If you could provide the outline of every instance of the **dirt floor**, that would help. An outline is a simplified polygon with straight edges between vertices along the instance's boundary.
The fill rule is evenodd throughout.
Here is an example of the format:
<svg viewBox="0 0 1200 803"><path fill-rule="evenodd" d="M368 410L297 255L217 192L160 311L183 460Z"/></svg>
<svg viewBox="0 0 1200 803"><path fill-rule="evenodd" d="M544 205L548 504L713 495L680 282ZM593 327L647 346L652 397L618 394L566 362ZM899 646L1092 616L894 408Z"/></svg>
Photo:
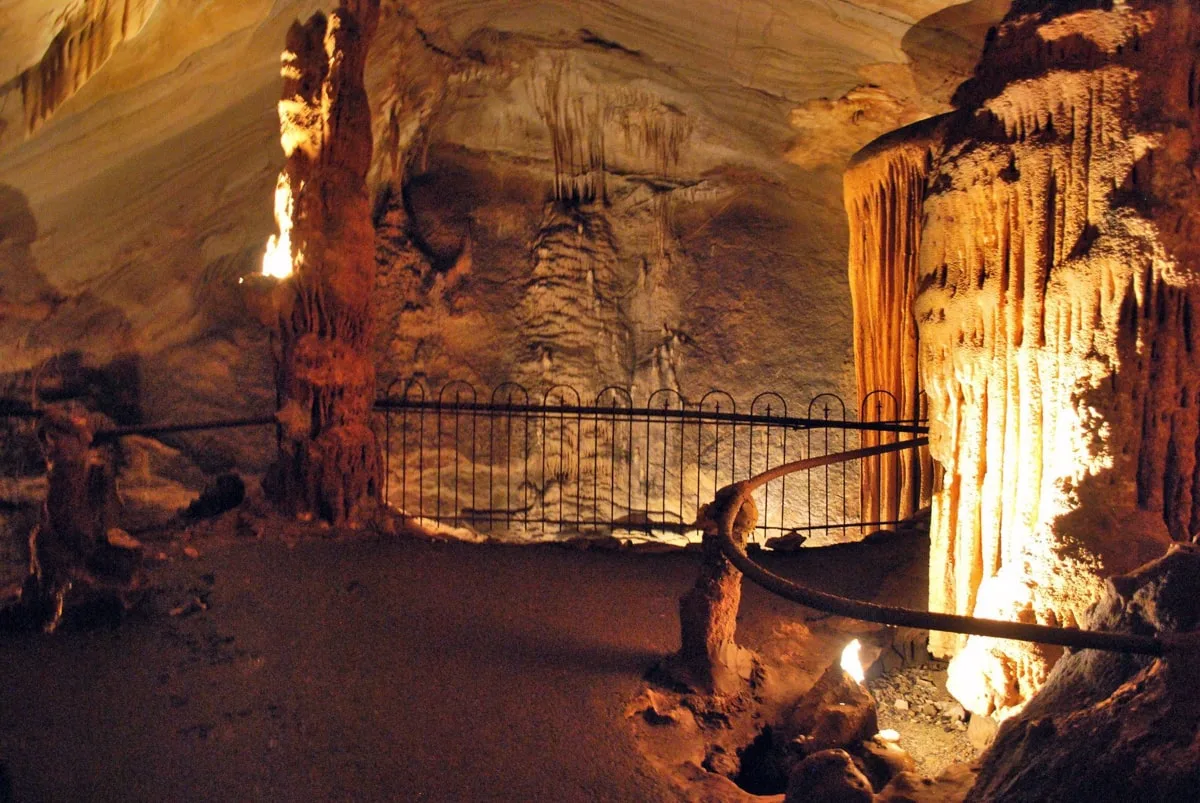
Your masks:
<svg viewBox="0 0 1200 803"><path fill-rule="evenodd" d="M155 589L143 607L119 624L67 628L56 634L0 634L0 761L8 767L17 801L156 800L650 801L680 799L641 757L622 712L643 687L645 671L678 646L677 599L696 578L696 554L638 554L549 547L500 547L394 538L307 539L289 543L267 537L220 545L200 542L198 558L174 557L153 570ZM869 597L888 585L889 568L908 567L904 585L922 587L911 543L806 550L765 560L782 573L842 593ZM738 637L753 648L791 621L821 617L747 586Z"/></svg>

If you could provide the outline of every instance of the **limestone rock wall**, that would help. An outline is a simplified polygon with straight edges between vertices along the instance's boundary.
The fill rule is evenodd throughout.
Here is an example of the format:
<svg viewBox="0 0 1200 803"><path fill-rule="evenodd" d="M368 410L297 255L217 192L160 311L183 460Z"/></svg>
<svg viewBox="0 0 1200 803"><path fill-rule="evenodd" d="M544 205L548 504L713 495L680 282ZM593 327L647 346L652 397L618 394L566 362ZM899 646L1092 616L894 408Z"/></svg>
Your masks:
<svg viewBox="0 0 1200 803"><path fill-rule="evenodd" d="M1200 532L1197 479L1199 365L1194 330L1199 264L1193 235L1200 204L1195 181L1197 130L1196 40L1200 37L1200 7L1188 1L1118 3L1109 10L1062 2L1018 3L990 41L975 78L958 91L959 110L948 122L924 187L925 201L908 222L921 221L915 310L921 383L929 398L932 454L946 471L933 503L930 604L938 610L1074 626L1099 593L1102 577L1130 569L1172 540L1188 540ZM1041 684L1058 653L1010 643L936 635L931 644L941 653L958 653L951 667L951 688L972 710L1003 716L1017 709ZM888 269L901 281L913 270L906 259L893 259ZM903 162L910 141L883 163ZM880 234L876 246L886 253L890 240Z"/></svg>
<svg viewBox="0 0 1200 803"><path fill-rule="evenodd" d="M383 380L423 373L434 387L451 378L478 384L576 382L596 365L641 399L658 387L672 387L692 400L719 386L744 400L765 389L804 400L823 390L853 395L850 314L845 273L846 221L838 196L845 159L875 135L946 107L948 92L973 67L944 42L980 42L998 0L972 3L966 12L951 0L827 6L800 0L544 0L406 0L385 3L366 73L376 148L367 183L376 230L375 354ZM200 420L258 415L274 405L274 374L268 332L258 325L239 279L257 273L273 223L271 200L283 159L278 147L279 57L290 23L334 4L312 0L159 0L155 3L5 0L0 10L0 380L26 399L31 378L75 365L122 388L122 422ZM245 431L187 437L188 452L215 470L261 471L273 450L271 433ZM589 302L589 261L557 227L580 217L605 245ZM571 298L562 311L523 312L538 295ZM555 335L541 321L589 321ZM41 123L27 134L26 94ZM589 342L580 335L599 326L614 334ZM75 11L94 22L66 23Z"/></svg>

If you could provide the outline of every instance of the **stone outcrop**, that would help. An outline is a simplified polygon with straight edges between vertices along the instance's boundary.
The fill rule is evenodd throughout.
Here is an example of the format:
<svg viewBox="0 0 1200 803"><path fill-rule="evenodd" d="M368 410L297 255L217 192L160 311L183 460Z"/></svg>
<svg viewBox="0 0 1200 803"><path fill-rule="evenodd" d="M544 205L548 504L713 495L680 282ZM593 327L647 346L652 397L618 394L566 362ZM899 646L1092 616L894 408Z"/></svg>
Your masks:
<svg viewBox="0 0 1200 803"><path fill-rule="evenodd" d="M784 803L871 803L874 798L873 790L869 781L857 767L848 753L840 749L826 749L810 755L799 764L789 777Z"/></svg>
<svg viewBox="0 0 1200 803"><path fill-rule="evenodd" d="M372 156L370 113L362 80L367 53L378 20L379 0L347 0L328 17L321 13L291 29L282 59L283 97L279 105L283 145L289 159L279 185L289 196L283 206L291 212L273 244L283 249L292 271L272 290L278 325L280 456L267 480L269 492L288 514L336 523L357 523L377 499L381 488L379 448L369 420L374 399L375 373L372 353L370 299L375 280L375 244L365 179Z"/></svg>
<svg viewBox="0 0 1200 803"><path fill-rule="evenodd" d="M1193 650L1184 650L1160 659L1089 651L1071 652L1056 664L1044 687L1023 711L1003 723L992 748L981 757L977 781L966 799L970 801L1015 800L1068 801L1183 800L1193 798L1200 783L1200 702L1193 687L1200 656ZM1131 573L1110 579L1095 610L1081 623L1093 629L1141 633L1186 633L1200 626L1200 553L1191 545L1174 547L1169 553Z"/></svg>
<svg viewBox="0 0 1200 803"><path fill-rule="evenodd" d="M118 527L121 504L117 491L115 472L110 459L93 445L94 427L83 408L70 405L46 409L39 420L37 433L47 469L47 492L40 519L28 537L30 570L23 587L18 612L28 623L51 633L60 625L72 587L101 591L125 603L125 595L141 583L142 546Z"/></svg>
<svg viewBox="0 0 1200 803"><path fill-rule="evenodd" d="M700 574L694 586L680 600L681 648L666 663L666 671L687 686L702 693L731 696L743 691L753 669L753 655L736 643L736 627L741 598L742 574L724 555L717 540L718 518L732 496L732 487L719 491L714 502L701 509L697 522L706 529L702 547L704 556ZM757 521L758 513L753 500L747 499L734 518L732 536L735 542L743 546Z"/></svg>
<svg viewBox="0 0 1200 803"><path fill-rule="evenodd" d="M831 749L856 748L859 743L871 739L879 730L875 702L865 687L845 672L839 665L833 664L785 716L781 724L782 739L791 751L798 756L807 756Z"/></svg>
<svg viewBox="0 0 1200 803"><path fill-rule="evenodd" d="M895 133L860 156L847 181L855 234L852 284L861 288L879 279L891 296L865 300L873 329L897 308L911 303L918 330L887 333L898 339L874 354L860 349L861 375L893 372L903 390L918 381L929 398L932 455L946 471L934 497L929 604L937 610L1074 627L1100 592L1103 577L1131 569L1173 541L1186 541L1200 532L1197 395L1200 389L1193 320L1198 311L1195 227L1200 208L1193 171L1200 123L1192 45L1200 31L1200 18L1192 2L1117 3L1107 10L1062 2L1019 2L990 39L976 76L956 95L960 110L941 121ZM1018 709L1043 682L1059 652L1039 647L940 634L930 643L939 654L955 653L950 688L973 711L1002 717Z"/></svg>

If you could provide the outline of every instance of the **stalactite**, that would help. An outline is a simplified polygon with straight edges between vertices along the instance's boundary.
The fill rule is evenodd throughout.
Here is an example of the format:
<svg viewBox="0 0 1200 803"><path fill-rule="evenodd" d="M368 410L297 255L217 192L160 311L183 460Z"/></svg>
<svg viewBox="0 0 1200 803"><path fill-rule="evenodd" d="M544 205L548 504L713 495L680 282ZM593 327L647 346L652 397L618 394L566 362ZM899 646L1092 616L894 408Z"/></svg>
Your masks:
<svg viewBox="0 0 1200 803"><path fill-rule="evenodd" d="M554 167L553 199L557 201L574 204L587 203L607 199L604 135L606 105L599 91L582 94L571 73L571 63L565 55L552 60L547 74L539 81L533 82L532 91L535 108L549 131Z"/></svg>
<svg viewBox="0 0 1200 803"><path fill-rule="evenodd" d="M124 41L138 35L159 0L86 0L70 10L61 21L61 26L39 63L22 73L19 80L23 99L26 133L33 133L65 102L77 92L92 75L104 65L117 47Z"/></svg>
<svg viewBox="0 0 1200 803"><path fill-rule="evenodd" d="M974 80L958 95L963 108L944 123L939 155L924 183L919 219L918 294L913 305L919 332L920 372L933 420L930 451L947 472L935 495L931 539L930 604L936 610L1073 626L1100 591L1103 577L1134 568L1170 541L1196 538L1200 516L1198 479L1200 364L1190 347L1192 319L1200 302L1198 246L1184 233L1200 210L1200 197L1189 169L1200 141L1188 60L1182 58L1200 23L1187 0L1144 1L1107 9L1017 8L990 43ZM950 688L972 711L1010 715L1040 686L1058 653L1029 645L934 635L931 648L952 655ZM876 145L861 164L908 163L911 142ZM847 202L854 215L877 218L855 229L885 226L889 205ZM905 278L914 267L884 250L883 273ZM1163 131L1165 119L1187 121L1189 127Z"/></svg>

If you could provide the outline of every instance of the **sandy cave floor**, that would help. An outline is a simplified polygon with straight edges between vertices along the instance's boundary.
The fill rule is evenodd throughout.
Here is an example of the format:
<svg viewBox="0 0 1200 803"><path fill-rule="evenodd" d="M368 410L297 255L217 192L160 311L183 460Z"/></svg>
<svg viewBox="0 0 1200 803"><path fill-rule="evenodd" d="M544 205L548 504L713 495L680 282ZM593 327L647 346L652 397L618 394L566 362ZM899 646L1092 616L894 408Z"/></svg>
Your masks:
<svg viewBox="0 0 1200 803"><path fill-rule="evenodd" d="M148 546L169 557L153 569L154 588L141 608L119 624L69 628L54 635L0 634L0 761L8 766L18 801L135 800L671 800L681 797L644 760L623 717L629 701L645 687L644 672L678 645L676 601L695 579L699 557L693 553L643 554L548 547L504 547L372 537L285 540L189 541L198 556L189 559L178 539ZM866 597L882 588L889 567L913 563L911 542L807 550L763 559L776 571L832 591ZM752 648L776 637L788 623L807 619L814 633L826 625L823 617L746 586L738 638Z"/></svg>

